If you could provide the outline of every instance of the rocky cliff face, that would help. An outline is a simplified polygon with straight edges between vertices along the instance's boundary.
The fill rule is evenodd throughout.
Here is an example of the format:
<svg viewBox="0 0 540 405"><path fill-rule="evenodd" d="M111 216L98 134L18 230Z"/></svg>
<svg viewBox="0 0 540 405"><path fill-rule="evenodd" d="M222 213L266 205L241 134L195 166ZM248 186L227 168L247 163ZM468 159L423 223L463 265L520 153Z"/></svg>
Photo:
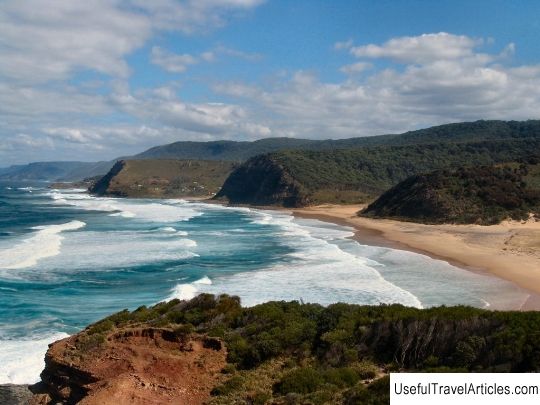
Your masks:
<svg viewBox="0 0 540 405"><path fill-rule="evenodd" d="M224 345L217 339L195 334L181 336L166 328L140 327L124 327L105 334L101 333L90 334L87 330L52 344L46 355L46 366L41 375L42 381L41 385L33 390L39 391L31 400L31 404L84 404L89 405L154 404L201 404L209 398L211 389L215 386L221 376L220 372L226 364L226 351Z"/></svg>
<svg viewBox="0 0 540 405"><path fill-rule="evenodd" d="M0 404L11 405L27 405L29 401L32 397L32 393L27 385L2 384L4 385L0 385Z"/></svg>
<svg viewBox="0 0 540 405"><path fill-rule="evenodd" d="M191 197L211 197L218 191L228 175L234 167L234 163L229 162L211 161L165 160L121 160L116 163L109 172L88 189L94 194L103 196L155 198Z"/></svg>
<svg viewBox="0 0 540 405"><path fill-rule="evenodd" d="M249 160L232 172L215 198L225 200L234 204L267 205L274 205L286 207L299 207L307 205L309 201L308 197L299 183L295 181L285 168L272 158L272 155L260 155Z"/></svg>
<svg viewBox="0 0 540 405"><path fill-rule="evenodd" d="M92 185L89 188L90 191L98 195L105 195L109 193L109 188L114 177L120 173L125 166L126 162L122 160L115 163L114 165L107 174L98 180ZM121 194L116 196L122 196Z"/></svg>

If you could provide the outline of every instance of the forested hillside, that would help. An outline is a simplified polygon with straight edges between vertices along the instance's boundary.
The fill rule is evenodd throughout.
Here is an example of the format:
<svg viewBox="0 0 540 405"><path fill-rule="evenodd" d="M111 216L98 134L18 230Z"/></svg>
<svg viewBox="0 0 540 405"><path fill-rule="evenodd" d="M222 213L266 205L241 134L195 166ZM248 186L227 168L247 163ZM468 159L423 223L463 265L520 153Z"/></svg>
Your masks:
<svg viewBox="0 0 540 405"><path fill-rule="evenodd" d="M460 143L455 142L404 146L391 146L323 151L285 151L258 156L249 160L234 171L229 177L216 197L235 203L266 205L276 205L294 207L322 203L356 203L369 201L408 177L417 174L442 169L510 162L526 157L534 150L540 150L540 137L531 138Z"/></svg>
<svg viewBox="0 0 540 405"><path fill-rule="evenodd" d="M107 173L117 160L164 159L216 160L241 162L257 155L288 150L318 151L340 149L354 149L379 146L419 145L446 142L475 142L508 139L540 138L540 120L529 121L481 121L449 124L398 134L389 135L367 136L372 134L364 134L360 137L336 140L328 139L322 140L287 138L271 138L245 142L229 141L195 142L183 141L154 147L133 156L125 156L109 161L92 163L82 162L45 162L0 168L0 180L29 180L74 181ZM312 134L315 138L324 138L326 134Z"/></svg>
<svg viewBox="0 0 540 405"><path fill-rule="evenodd" d="M133 157L137 159L143 159L150 158L224 160L243 161L256 155L285 150L310 150L315 151L322 150L345 149L375 146L388 146L422 144L445 142L476 142L488 140L535 138L540 137L540 121L536 120L528 121L481 121L449 124L393 135L366 136L346 139L331 140L333 139L319 140L287 138L271 138L248 142L223 141L207 142L177 142L166 145L154 147ZM320 138L324 138L324 134L313 134Z"/></svg>
<svg viewBox="0 0 540 405"><path fill-rule="evenodd" d="M162 361L166 362L164 348L170 347L169 359L180 359L181 349L197 339L204 341L205 347L221 350L223 343L227 349L226 365L211 392L210 404L333 404L389 404L389 371L464 372L540 372L540 312L501 312L462 307L419 309L404 307L400 305L364 306L337 303L326 307L315 304L301 304L297 302L269 302L249 308L242 308L238 297L203 294L190 301L173 300L150 308L141 307L132 312L125 310L92 325L74 337L54 344L47 355L47 366L42 375L47 394L54 399L65 397L67 392L73 398L84 399L86 386L102 386L109 381L90 381L88 370L96 368L96 360L106 356L112 346L133 338L155 348L160 340ZM118 373L134 373L122 369L122 362L103 359L118 369ZM61 378L66 373L80 377L72 379ZM136 361L148 361L149 367L156 360L140 358ZM204 370L205 364L201 364L196 370ZM163 382L165 388L173 379ZM110 381L118 376L114 373Z"/></svg>
<svg viewBox="0 0 540 405"><path fill-rule="evenodd" d="M428 223L473 223L486 225L498 223L505 219L526 220L532 214L540 218L540 159L530 158L530 164L519 163L496 166L485 166L436 171L425 175L415 175L401 182L383 194L363 211L360 215L371 217L396 219Z"/></svg>

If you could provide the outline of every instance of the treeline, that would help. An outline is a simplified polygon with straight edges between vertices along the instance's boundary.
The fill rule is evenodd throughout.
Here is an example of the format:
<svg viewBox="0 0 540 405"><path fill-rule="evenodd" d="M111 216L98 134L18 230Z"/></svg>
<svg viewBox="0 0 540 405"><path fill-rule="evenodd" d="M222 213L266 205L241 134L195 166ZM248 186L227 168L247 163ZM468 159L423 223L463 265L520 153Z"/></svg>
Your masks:
<svg viewBox="0 0 540 405"><path fill-rule="evenodd" d="M244 161L257 155L286 150L309 150L316 151L340 149L353 149L377 146L392 146L449 142L475 142L508 139L521 139L535 137L540 137L540 120L518 121L481 121L447 124L399 134L368 136L344 139L325 139L321 140L289 138L268 138L250 142L226 141L198 142L183 141L154 147L131 158L138 159L192 159ZM325 134L313 134L323 139Z"/></svg>
<svg viewBox="0 0 540 405"><path fill-rule="evenodd" d="M227 344L228 356L224 384L214 388L212 404L247 404L282 403L301 404L306 403L381 404L388 403L388 371L467 372L540 372L540 312L493 312L461 306L432 308L423 310L396 305L368 306L337 304L326 307L295 302L271 302L244 309L237 297L202 294L190 301L175 300L149 308L141 307L133 312L122 311L86 329L86 339L80 338L78 350L99 350L100 345L106 344L106 335L118 327L143 324L171 328L180 339L194 332L220 338Z"/></svg>

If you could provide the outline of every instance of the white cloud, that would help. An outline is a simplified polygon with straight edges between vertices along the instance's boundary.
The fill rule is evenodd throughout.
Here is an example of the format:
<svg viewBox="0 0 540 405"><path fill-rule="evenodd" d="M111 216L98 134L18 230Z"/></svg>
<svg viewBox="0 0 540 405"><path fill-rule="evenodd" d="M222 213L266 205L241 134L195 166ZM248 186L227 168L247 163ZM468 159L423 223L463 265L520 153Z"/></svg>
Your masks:
<svg viewBox="0 0 540 405"><path fill-rule="evenodd" d="M221 45L213 51L213 54L219 54L236 58L244 59L244 60L252 62L256 62L261 61L263 57L261 54L255 53L246 52L235 49Z"/></svg>
<svg viewBox="0 0 540 405"><path fill-rule="evenodd" d="M119 85L111 96L111 101L116 108L130 115L158 126L165 126L192 133L209 134L215 137L222 137L229 138L234 135L239 138L262 137L270 135L270 129L265 126L250 121L247 110L237 105L221 103L188 103L177 98L175 89L163 87L155 90L131 94L127 85Z"/></svg>
<svg viewBox="0 0 540 405"><path fill-rule="evenodd" d="M152 47L150 59L152 63L161 67L165 70L172 73L181 73L186 71L189 66L204 62L208 62L208 63L217 61L220 55L228 57L238 58L252 62L256 62L262 59L262 55L254 53L249 53L220 45L211 50L203 52L198 55L184 54L176 54L157 46Z"/></svg>
<svg viewBox="0 0 540 405"><path fill-rule="evenodd" d="M180 2L175 0L131 0L131 3L147 14L152 16L152 23L155 28L161 30L168 30L179 31L187 34L191 34L196 31L207 31L224 25L226 20L226 15L233 13L239 13L248 11L253 8L262 4L266 0L189 0Z"/></svg>
<svg viewBox="0 0 540 405"><path fill-rule="evenodd" d="M112 153L118 153L123 145L145 145L150 133L156 135L152 142L160 143L159 137L152 131L163 131L163 139L167 138L166 134L187 135L180 129L169 129L158 120L167 121L166 107L176 100L175 89L155 88L153 97L160 98L164 104L161 113L155 112L156 127L150 131L143 121L126 126L121 123L137 121L139 115L129 116L126 106L132 103L135 107L145 103L128 93L111 95L110 82L126 81L132 72L126 58L158 35L171 31L192 35L213 30L227 23L233 17L246 13L264 2L260 0L68 0L3 0L0 4L0 140L3 150L26 151L21 159L44 158L55 153L72 157L86 157L86 152L115 144L113 139L123 139ZM214 61L218 50L210 50L197 55L177 55L160 48L154 48L153 61L171 71L180 72L193 63ZM220 115L224 125L234 127L225 109L197 106L185 103L185 121L191 120L194 127L200 121L217 131ZM1 165L21 158L8 154L0 156ZM77 73L100 73L81 83ZM254 132L247 123L245 133Z"/></svg>
<svg viewBox="0 0 540 405"><path fill-rule="evenodd" d="M349 40L338 42L336 42L334 46L334 49L338 50L349 49L353 46L354 43L352 39L347 39Z"/></svg>
<svg viewBox="0 0 540 405"><path fill-rule="evenodd" d="M417 63L421 64L434 61L462 59L473 55L473 50L484 42L480 39L476 39L461 35L455 35L442 32L434 34L425 34L413 37L403 37L393 38L381 45L370 44L362 46L350 47L350 53L357 57L374 58L386 58L403 63Z"/></svg>
<svg viewBox="0 0 540 405"><path fill-rule="evenodd" d="M373 67L374 66L370 63L366 62L357 62L355 63L346 65L340 68L340 71L347 74L358 74L363 72Z"/></svg>
<svg viewBox="0 0 540 405"><path fill-rule="evenodd" d="M181 2L174 0L25 0L4 0L0 6L0 77L31 83L38 83L69 78L74 72L86 69L117 77L127 77L131 71L124 58L140 47L158 30L168 30L193 33L199 30L208 31L224 24L226 15L237 12L245 12L262 3L262 0L190 0Z"/></svg>
<svg viewBox="0 0 540 405"><path fill-rule="evenodd" d="M144 44L150 35L151 25L147 17L120 7L120 1L95 0L81 1L46 0L7 0L0 4L0 55L0 76L32 83L53 80L65 79L78 69L89 69L105 74L126 77L129 73L129 68L124 60L125 56Z"/></svg>
<svg viewBox="0 0 540 405"><path fill-rule="evenodd" d="M238 83L221 84L215 87L216 91L245 100L256 108L260 117L272 117L268 125L274 133L300 137L331 138L371 135L383 133L398 132L450 122L484 119L526 119L537 118L540 110L540 65L520 66L506 66L501 62L515 51L515 45L509 44L500 54L487 54L476 51L482 40L448 34L430 34L417 37L405 37L392 39L381 45L373 44L351 48L352 53L363 58L389 58L399 62L400 66L366 71L367 66L363 60L346 66L341 69L351 75L342 83L326 83L310 73L299 72L277 84L266 88ZM356 71L365 71L361 76L352 74ZM353 45L347 42L342 48Z"/></svg>
<svg viewBox="0 0 540 405"><path fill-rule="evenodd" d="M193 56L188 54L175 54L161 48L157 46L154 46L151 51L151 62L161 67L169 72L176 73L180 73L185 71L189 65L192 65L198 63L198 59Z"/></svg>

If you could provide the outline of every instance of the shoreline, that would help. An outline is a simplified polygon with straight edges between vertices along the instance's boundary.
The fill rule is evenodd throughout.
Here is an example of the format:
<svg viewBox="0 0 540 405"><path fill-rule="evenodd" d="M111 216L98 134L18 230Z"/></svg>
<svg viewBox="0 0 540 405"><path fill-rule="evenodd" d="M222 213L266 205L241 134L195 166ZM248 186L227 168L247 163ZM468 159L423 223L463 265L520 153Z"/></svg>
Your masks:
<svg viewBox="0 0 540 405"><path fill-rule="evenodd" d="M506 280L519 288L528 296L519 307L500 307L501 310L540 310L540 222L532 223L504 222L498 225L485 226L475 225L430 225L385 219L376 219L359 217L355 214L365 205L339 205L329 204L300 208L287 208L272 206L234 205L221 201L194 196L177 198L186 201L234 207L245 207L255 209L286 212L296 217L323 221L354 228L353 239L362 244L408 251L424 255L437 260L441 260L461 269L486 276Z"/></svg>
<svg viewBox="0 0 540 405"><path fill-rule="evenodd" d="M540 310L540 223L523 223L505 222L499 225L488 226L470 225L430 225L390 220L359 217L355 213L364 207L360 205L323 205L305 208L286 209L298 218L314 219L351 227L355 230L354 239L360 243L409 251L425 255L438 260L442 260L465 270L505 280L517 286L529 296L519 308L505 308L505 310Z"/></svg>

